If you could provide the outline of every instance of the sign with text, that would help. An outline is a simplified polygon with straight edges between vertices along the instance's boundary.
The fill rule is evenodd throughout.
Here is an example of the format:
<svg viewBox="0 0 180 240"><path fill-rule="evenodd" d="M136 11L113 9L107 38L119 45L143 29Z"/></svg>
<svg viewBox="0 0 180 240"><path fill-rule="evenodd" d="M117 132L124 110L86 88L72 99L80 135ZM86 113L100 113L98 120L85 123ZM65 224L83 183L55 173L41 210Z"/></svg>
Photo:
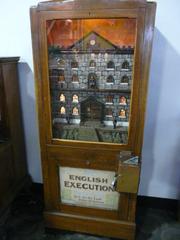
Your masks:
<svg viewBox="0 0 180 240"><path fill-rule="evenodd" d="M84 169L79 168L63 167L59 167L60 180L60 184L61 202L64 204L68 204L77 206L97 208L112 210L117 210L118 208L120 195L113 188L111 184L115 176L115 172L98 170Z"/></svg>

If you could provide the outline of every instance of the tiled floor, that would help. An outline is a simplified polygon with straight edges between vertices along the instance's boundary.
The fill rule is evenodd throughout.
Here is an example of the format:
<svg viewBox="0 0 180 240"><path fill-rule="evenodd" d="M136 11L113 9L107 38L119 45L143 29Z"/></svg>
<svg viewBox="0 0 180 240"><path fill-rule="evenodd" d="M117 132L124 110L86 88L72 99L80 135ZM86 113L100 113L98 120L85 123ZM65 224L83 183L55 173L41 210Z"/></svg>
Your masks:
<svg viewBox="0 0 180 240"><path fill-rule="evenodd" d="M74 233L50 230L46 231L43 224L43 219L42 215L43 205L42 195L36 191L29 191L27 192L22 192L18 197L13 203L10 212L6 221L4 225L0 229L0 240L109 240L111 239L93 236ZM180 224L175 221L176 217L174 212L169 210L150 208L138 206L137 219L137 233L136 240L180 240Z"/></svg>

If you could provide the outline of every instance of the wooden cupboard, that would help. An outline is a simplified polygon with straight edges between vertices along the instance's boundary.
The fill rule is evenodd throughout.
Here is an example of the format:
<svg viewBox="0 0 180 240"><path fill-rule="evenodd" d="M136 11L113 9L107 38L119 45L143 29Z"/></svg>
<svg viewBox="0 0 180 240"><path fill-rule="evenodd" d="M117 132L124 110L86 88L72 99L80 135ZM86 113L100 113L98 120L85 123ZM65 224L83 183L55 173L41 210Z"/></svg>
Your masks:
<svg viewBox="0 0 180 240"><path fill-rule="evenodd" d="M17 194L27 182L28 178L26 162L26 158L24 138L22 119L20 100L19 86L18 77L18 65L19 57L4 57L0 59L0 215L2 215Z"/></svg>

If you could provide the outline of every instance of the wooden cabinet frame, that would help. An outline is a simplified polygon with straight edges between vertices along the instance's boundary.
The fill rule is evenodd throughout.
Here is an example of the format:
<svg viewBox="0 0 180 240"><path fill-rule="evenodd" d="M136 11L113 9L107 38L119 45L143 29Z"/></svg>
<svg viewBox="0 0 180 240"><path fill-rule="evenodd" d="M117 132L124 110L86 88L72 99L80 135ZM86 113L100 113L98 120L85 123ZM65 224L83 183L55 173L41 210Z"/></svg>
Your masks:
<svg viewBox="0 0 180 240"><path fill-rule="evenodd" d="M117 171L119 163L119 152L126 150L130 151L135 155L140 157L143 139L143 134L145 115L149 68L152 44L153 32L156 4L144 0L134 1L120 1L114 0L109 2L105 1L84 0L84 1L77 0L77 1L68 2L54 1L41 3L36 7L31 7L31 17L32 35L37 98L37 105L38 111L42 166L44 183L45 205L45 216L46 226L51 227L69 230L79 231L113 237L120 237L126 239L134 239L135 231L135 218L136 194L125 193L121 193L120 207L118 211L112 211L79 207L68 206L60 203L58 166L66 166L82 168ZM137 24L137 29L133 76L134 80L132 92L130 125L129 132L128 144L120 144L100 143L53 139L51 127L51 111L48 72L48 63L46 33L46 21L52 19L111 18L122 18L120 17L132 18L136 18Z"/></svg>

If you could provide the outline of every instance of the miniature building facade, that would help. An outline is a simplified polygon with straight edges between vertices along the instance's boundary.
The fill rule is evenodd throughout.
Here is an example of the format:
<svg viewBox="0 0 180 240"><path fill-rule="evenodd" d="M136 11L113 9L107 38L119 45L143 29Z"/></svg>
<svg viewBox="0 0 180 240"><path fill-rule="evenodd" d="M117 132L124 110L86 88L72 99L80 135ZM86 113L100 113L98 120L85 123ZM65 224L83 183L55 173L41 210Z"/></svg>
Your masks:
<svg viewBox="0 0 180 240"><path fill-rule="evenodd" d="M82 128L88 125L91 127L96 125L97 128L108 130L109 128L109 141L112 141L112 126L114 126L114 119L116 119L116 128L121 127L119 138L119 142L126 142L127 140L129 119L133 64L134 50L132 47L123 47L121 48L116 46L108 40L93 31L88 34L66 49L59 49L56 51L49 49L49 74L52 94L51 99L52 114L53 122L56 127L54 129L54 138L58 137L62 138L63 134L59 132L58 127L59 123L64 124L64 129L67 127L66 124L70 124L73 132L73 127L78 129L80 127ZM99 110L93 107L93 103L88 105L88 99L94 99L94 106L98 102L102 104L104 109L101 116L99 116ZM81 107L85 100L90 110ZM126 99L126 104L122 104L123 101L119 99ZM92 139L92 141L97 141L97 138ZM123 110L121 105L124 105L124 112ZM61 100L59 101L59 95L61 96ZM112 106L108 106L111 102ZM77 140L81 140L80 136ZM91 115L91 118L86 116ZM74 112L76 108L76 115ZM122 113L127 113L122 115Z"/></svg>

